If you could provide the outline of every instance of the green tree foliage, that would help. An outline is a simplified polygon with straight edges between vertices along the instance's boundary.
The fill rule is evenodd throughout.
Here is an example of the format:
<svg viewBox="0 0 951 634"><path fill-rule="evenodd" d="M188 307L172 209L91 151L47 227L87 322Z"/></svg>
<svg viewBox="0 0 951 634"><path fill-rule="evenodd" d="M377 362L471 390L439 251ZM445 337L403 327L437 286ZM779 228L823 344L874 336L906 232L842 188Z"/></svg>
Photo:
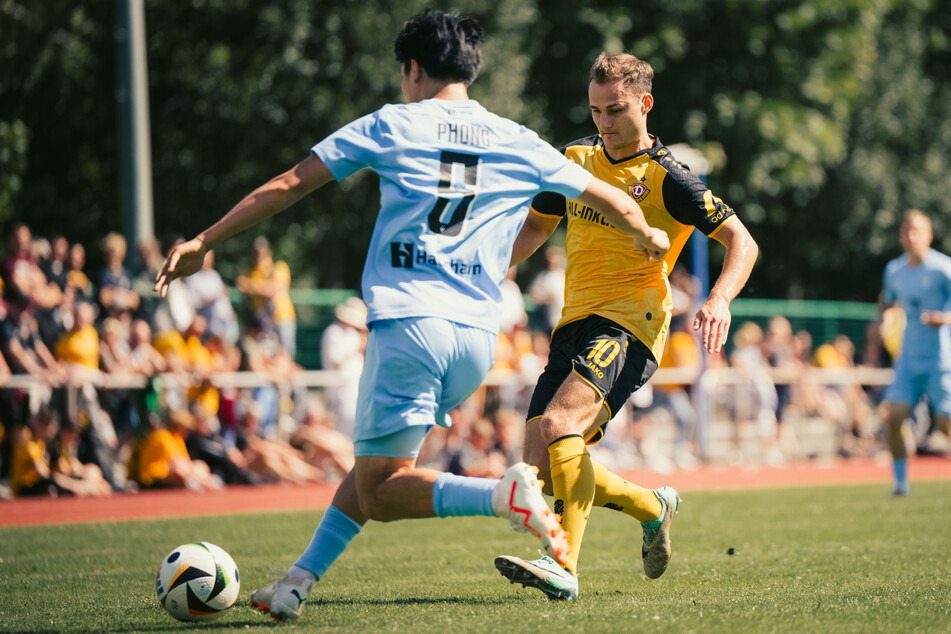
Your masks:
<svg viewBox="0 0 951 634"><path fill-rule="evenodd" d="M903 210L916 205L933 215L938 247L951 252L951 179L944 177L951 150L951 15L939 0L640 0L599 0L405 2L359 1L146 0L156 231L160 236L191 235L220 216L252 188L305 157L312 144L347 122L401 97L391 42L405 19L428 6L474 15L487 29L483 70L471 93L489 108L530 126L557 145L594 132L587 105L588 68L599 51L632 51L657 69L649 127L667 144L685 142L703 151L714 167L708 179L715 192L736 208L763 247L747 296L875 300L884 263L899 252L896 228ZM113 3L96 0L0 1L0 220L15 218L93 245L107 230L119 230ZM295 285L356 288L378 203L376 175L361 172L338 186L329 186L260 228L295 272ZM254 231L223 245L218 261L227 279L244 267Z"/></svg>
<svg viewBox="0 0 951 634"><path fill-rule="evenodd" d="M377 2L316 3L305 0L268 3L204 0L185 8L175 0L149 3L148 18L153 142L156 165L156 224L159 232L176 231L190 236L209 224L255 186L306 157L312 145L337 128L390 102L401 102L399 67L393 55L393 40L406 18L431 5L425 1L402 2L398 13ZM365 171L307 198L276 220L259 228L274 244L275 252L292 262L298 285L356 288L379 203L376 175ZM502 3L496 12L479 11L480 2L458 8L477 17L492 35L486 45L487 68L502 68L501 57L518 60L517 37L534 14L520 10L518 2ZM488 71L480 80L489 108L495 103L521 115L522 85L517 76ZM223 245L220 262L234 274L244 264L251 236L243 236Z"/></svg>
<svg viewBox="0 0 951 634"><path fill-rule="evenodd" d="M741 0L667 2L646 0L633 7L627 2L585 2L551 6L542 14L543 54L534 59L532 93L541 93L558 144L594 132L587 110L587 70L599 51L632 52L655 66L655 106L648 125L665 143L686 142L701 150L713 164L710 187L737 209L761 245L762 256L745 294L767 297L875 300L883 264L898 253L897 226L903 209L918 205L935 218L938 249L951 250L951 236L945 237L949 210L948 179L943 177L949 152L947 83L951 18L940 2L925 0L807 0L768 2Z"/></svg>
<svg viewBox="0 0 951 634"><path fill-rule="evenodd" d="M93 246L110 229L118 229L121 221L117 204L116 117L111 3L50 0L42 3L1 0L0 7L0 118L7 126L1 135L4 157L0 162L0 200L6 200L0 220L23 220L44 234L62 233Z"/></svg>

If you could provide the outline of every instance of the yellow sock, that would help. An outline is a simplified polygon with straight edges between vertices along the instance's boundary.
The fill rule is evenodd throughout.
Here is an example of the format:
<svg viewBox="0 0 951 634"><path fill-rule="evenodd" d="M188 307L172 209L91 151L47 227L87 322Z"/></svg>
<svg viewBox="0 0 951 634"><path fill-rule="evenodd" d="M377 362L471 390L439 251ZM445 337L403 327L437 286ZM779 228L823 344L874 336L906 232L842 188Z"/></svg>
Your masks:
<svg viewBox="0 0 951 634"><path fill-rule="evenodd" d="M595 494L595 478L591 460L581 436L566 436L555 441L549 447L552 482L555 500L555 512L561 514L561 525L567 533L567 539L570 550L570 554L566 567L572 574L577 574L578 557L584 532Z"/></svg>
<svg viewBox="0 0 951 634"><path fill-rule="evenodd" d="M662 511L662 504L652 490L637 486L610 472L601 464L591 461L594 475L595 487L594 505L613 509L625 513L641 522L658 520Z"/></svg>

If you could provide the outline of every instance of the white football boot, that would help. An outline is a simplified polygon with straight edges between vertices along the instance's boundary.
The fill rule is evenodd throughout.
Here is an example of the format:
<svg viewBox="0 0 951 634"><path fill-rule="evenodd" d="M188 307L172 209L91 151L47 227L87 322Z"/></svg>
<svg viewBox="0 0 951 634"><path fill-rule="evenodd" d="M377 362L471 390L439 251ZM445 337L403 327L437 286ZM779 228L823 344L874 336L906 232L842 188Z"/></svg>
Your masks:
<svg viewBox="0 0 951 634"><path fill-rule="evenodd" d="M519 583L524 587L534 587L541 591L551 600L573 600L577 598L579 589L578 578L548 556L532 561L512 556L503 556L495 558L495 565L499 572L512 583Z"/></svg>
<svg viewBox="0 0 951 634"><path fill-rule="evenodd" d="M301 615L307 598L316 583L311 578L303 577L293 577L286 575L270 584L253 592L250 598L250 605L264 613L268 613L277 621L288 621L295 620Z"/></svg>
<svg viewBox="0 0 951 634"><path fill-rule="evenodd" d="M567 535L560 525L558 517L549 508L543 496L537 475L538 469L521 461L510 467L499 481L492 494L492 508L497 516L509 519L511 528L520 531L533 533L540 539L546 554L563 566L571 553L567 541Z"/></svg>

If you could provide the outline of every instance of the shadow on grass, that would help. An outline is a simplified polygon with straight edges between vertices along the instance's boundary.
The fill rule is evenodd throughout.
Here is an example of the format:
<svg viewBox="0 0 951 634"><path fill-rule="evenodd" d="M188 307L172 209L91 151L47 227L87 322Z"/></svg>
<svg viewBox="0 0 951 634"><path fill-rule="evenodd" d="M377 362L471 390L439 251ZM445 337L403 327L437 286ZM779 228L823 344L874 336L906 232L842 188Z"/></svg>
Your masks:
<svg viewBox="0 0 951 634"><path fill-rule="evenodd" d="M511 603L511 597L500 597L496 599L491 599L472 597L445 597L441 598L425 597L409 597L405 598L355 599L342 598L338 599L308 599L308 606L354 606L358 605L377 606L403 606L426 605L500 605Z"/></svg>
<svg viewBox="0 0 951 634"><path fill-rule="evenodd" d="M157 626L153 625L144 628L127 625L118 625L113 628L77 629L70 629L69 632L106 632L125 633L133 630L141 632L159 632L172 631L181 632L186 627L188 631L203 630L209 631L220 630L231 630L281 627L283 624L263 615L257 618L237 620L201 622L191 622L187 623L171 620L167 623ZM59 634L62 630L21 630L19 631L4 631L10 634Z"/></svg>

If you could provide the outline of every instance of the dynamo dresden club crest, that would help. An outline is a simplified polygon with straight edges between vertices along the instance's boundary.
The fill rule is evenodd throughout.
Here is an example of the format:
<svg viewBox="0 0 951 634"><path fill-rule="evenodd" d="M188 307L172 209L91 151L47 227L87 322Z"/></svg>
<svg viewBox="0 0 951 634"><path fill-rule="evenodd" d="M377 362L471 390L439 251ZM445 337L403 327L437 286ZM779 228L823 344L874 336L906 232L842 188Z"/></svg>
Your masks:
<svg viewBox="0 0 951 634"><path fill-rule="evenodd" d="M643 201L650 192L650 191L644 184L640 183L629 185L628 189L628 193L639 203Z"/></svg>

